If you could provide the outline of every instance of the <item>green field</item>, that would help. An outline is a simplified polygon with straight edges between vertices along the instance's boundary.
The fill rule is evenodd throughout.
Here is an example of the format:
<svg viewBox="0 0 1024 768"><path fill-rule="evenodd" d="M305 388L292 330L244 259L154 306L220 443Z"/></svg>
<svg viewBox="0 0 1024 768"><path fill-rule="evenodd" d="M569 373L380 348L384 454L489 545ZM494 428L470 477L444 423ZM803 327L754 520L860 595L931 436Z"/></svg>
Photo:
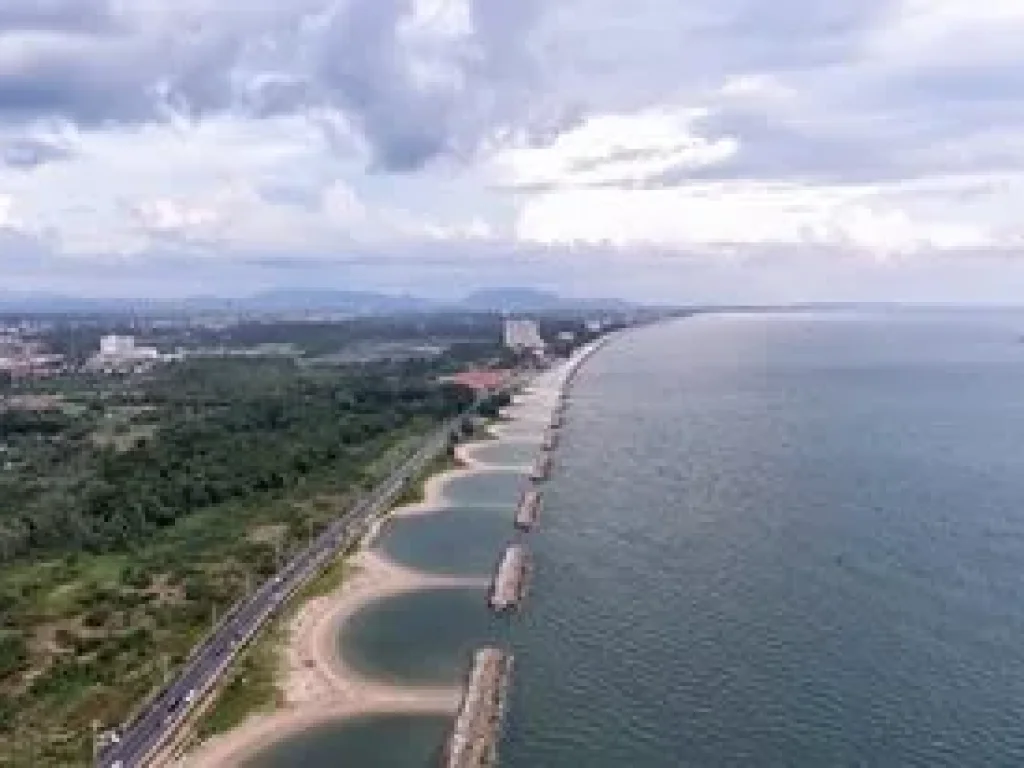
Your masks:
<svg viewBox="0 0 1024 768"><path fill-rule="evenodd" d="M280 360L207 360L163 370L130 380L93 381L79 389L60 382L66 407L50 412L0 411L0 438L8 464L0 475L0 765L84 765L90 762L92 725L117 725L155 690L224 611L395 465L418 438L468 403L468 393L434 384L436 370L427 365L384 365L354 369L311 369ZM241 664L206 727L228 727L258 700L272 701L273 687L268 666L275 630ZM341 574L333 569L309 589L324 588Z"/></svg>

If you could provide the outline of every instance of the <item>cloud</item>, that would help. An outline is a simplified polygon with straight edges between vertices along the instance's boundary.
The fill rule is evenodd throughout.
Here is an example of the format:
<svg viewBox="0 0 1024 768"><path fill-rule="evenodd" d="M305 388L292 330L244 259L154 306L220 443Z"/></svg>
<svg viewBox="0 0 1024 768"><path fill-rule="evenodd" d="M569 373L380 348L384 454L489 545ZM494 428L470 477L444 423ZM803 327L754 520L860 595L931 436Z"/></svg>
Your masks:
<svg viewBox="0 0 1024 768"><path fill-rule="evenodd" d="M706 112L698 110L657 108L630 114L613 114L588 117L577 126L561 133L549 144L529 147L511 148L498 154L494 161L494 170L500 183L515 189L546 189L554 187L585 187L608 186L636 187L659 183L668 176L683 176L695 169L721 163L739 152L739 143L730 135L709 140L695 131Z"/></svg>
<svg viewBox="0 0 1024 768"><path fill-rule="evenodd" d="M15 228L16 222L13 213L14 201L11 195L0 194L0 230L10 230Z"/></svg>
<svg viewBox="0 0 1024 768"><path fill-rule="evenodd" d="M74 153L68 144L59 140L24 136L0 141L0 164L16 169L29 170L48 163L70 159Z"/></svg>
<svg viewBox="0 0 1024 768"><path fill-rule="evenodd" d="M526 92L531 69L524 40L540 5L534 0L509 4L492 0L296 0L285 5L274 0L253 0L242 5L204 0L118 4L63 1L40 5L34 0L10 0L0 15L0 118L11 120L66 119L88 128L102 128L105 124L161 122L181 114L193 120L213 114L238 113L256 116L303 113L316 109L338 109L361 131L376 169L408 172L441 155L469 157L496 132L523 115L515 106Z"/></svg>
<svg viewBox="0 0 1024 768"><path fill-rule="evenodd" d="M895 254L939 248L985 247L993 244L991 233L969 222L948 221L901 207L899 199L879 189L852 187L806 187L788 184L763 185L738 182L719 182L673 188L638 190L601 189L557 191L536 196L523 207L516 233L525 240L543 243L605 243L621 247L650 245L670 247L786 245L836 246L886 257Z"/></svg>
<svg viewBox="0 0 1024 768"><path fill-rule="evenodd" d="M159 199L138 202L130 208L142 228L148 232L158 236L170 236L190 239L210 229L219 223L221 217L215 209L199 205L193 205L173 200Z"/></svg>
<svg viewBox="0 0 1024 768"><path fill-rule="evenodd" d="M442 154L470 158L493 133L522 118L515 106L530 79L530 61L521 42L528 33L538 3L530 1L511 4L489 0L379 0L343 4L329 17L315 47L316 81L331 101L352 116L372 146L374 167L390 171L410 171L421 167L429 160Z"/></svg>
<svg viewBox="0 0 1024 768"><path fill-rule="evenodd" d="M1024 85L1019 76L1024 13L1018 0L792 0L768 5L761 0L516 0L174 0L4 0L0 5L0 191L7 244L16 225L21 251L36 240L56 258L131 260L140 280L147 262L165 279L173 259L217 261L225 281L256 284L284 263L345 262L366 280L398 285L405 279L443 286L430 269L498 281L502 260L553 282L588 284L604 277L653 291L699 285L711 293L747 276L768 296L829 285L803 278L816 268L886 293L885 270L921 276L934 263L937 281L965 275L950 259L977 266L976 253L1000 254L985 269L1008 264L1024 242ZM632 282L628 263L650 277Z"/></svg>
<svg viewBox="0 0 1024 768"><path fill-rule="evenodd" d="M109 0L7 0L0 8L0 30L28 32L64 32L74 34L110 31L116 27L114 14Z"/></svg>

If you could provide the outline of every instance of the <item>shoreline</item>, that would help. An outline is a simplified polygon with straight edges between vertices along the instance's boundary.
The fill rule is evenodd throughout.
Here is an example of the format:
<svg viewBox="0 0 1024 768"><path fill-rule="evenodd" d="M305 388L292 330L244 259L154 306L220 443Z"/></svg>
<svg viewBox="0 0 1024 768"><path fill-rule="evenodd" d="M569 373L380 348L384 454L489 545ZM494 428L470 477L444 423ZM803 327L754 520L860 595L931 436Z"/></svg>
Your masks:
<svg viewBox="0 0 1024 768"><path fill-rule="evenodd" d="M209 739L176 764L190 768L212 768L242 763L277 742L319 725L370 716L392 714L418 714L455 715L461 696L461 686L414 686L371 678L349 664L338 652L337 637L344 623L368 605L380 600L434 588L475 587L486 589L486 579L432 575L398 565L373 549L362 549L351 558L355 571L337 590L305 602L289 624L288 640L283 650L279 686L283 701L274 712L253 715L237 728Z"/></svg>
<svg viewBox="0 0 1024 768"><path fill-rule="evenodd" d="M456 445L455 459L460 465L431 475L422 482L423 499L399 506L375 521L348 560L353 570L334 591L305 601L288 622L278 675L281 701L273 711L252 714L236 728L209 738L168 764L185 768L220 768L248 761L273 744L314 727L333 722L390 714L455 715L462 697L461 686L415 686L370 678L348 664L338 652L337 638L345 622L361 610L379 600L436 588L472 587L486 591L489 579L431 574L398 564L373 547L389 522L398 519L441 513L448 502L442 489L449 481L495 468L468 455L472 446L489 444L491 438Z"/></svg>
<svg viewBox="0 0 1024 768"><path fill-rule="evenodd" d="M487 437L456 445L454 455L458 466L435 473L423 481L421 500L397 507L375 520L353 554L346 558L354 569L334 591L305 601L288 621L277 675L280 701L272 711L255 713L230 731L209 738L167 764L189 768L221 768L246 762L276 743L321 725L391 714L455 716L463 695L461 683L448 686L419 686L371 678L349 665L339 653L337 638L347 620L375 601L433 588L456 587L488 588L488 578L438 575L399 565L373 546L391 520L443 512L448 502L442 489L452 480L490 470L529 469L515 464L493 464L473 458L474 447L491 443L495 439L533 441L501 429L520 420L514 419L487 425ZM548 386L538 389L527 387L522 396L548 411L566 389L572 374L594 349L572 357ZM520 421L541 432L546 421L529 416Z"/></svg>

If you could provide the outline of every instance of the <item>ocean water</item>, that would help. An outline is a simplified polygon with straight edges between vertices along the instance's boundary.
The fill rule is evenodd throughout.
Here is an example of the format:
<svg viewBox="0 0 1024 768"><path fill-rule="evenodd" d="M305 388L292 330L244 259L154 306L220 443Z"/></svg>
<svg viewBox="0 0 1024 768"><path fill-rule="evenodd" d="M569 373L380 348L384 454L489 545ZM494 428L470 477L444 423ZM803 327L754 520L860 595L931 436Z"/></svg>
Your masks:
<svg viewBox="0 0 1024 768"><path fill-rule="evenodd" d="M528 610L512 632L518 658L511 720L503 750L504 765L526 768L588 766L1024 766L1024 371L1023 316L977 315L716 316L675 323L627 335L593 358L578 380L555 479L548 493L544 533L535 540L536 584Z"/></svg>
<svg viewBox="0 0 1024 768"><path fill-rule="evenodd" d="M621 336L592 358L578 376L539 531L528 537L536 566L525 610L500 628L518 656L501 764L518 768L734 766L1024 766L1024 343L1024 313L815 315L712 315L651 327ZM366 664L385 674L418 680L451 675L468 639L489 631L485 609L423 593L376 614L358 643ZM466 508L496 509L514 502L519 487L513 474L487 473L460 481ZM342 760L302 765L376 766L400 738L401 725ZM438 516L454 551L495 544ZM402 546L426 568L446 549L424 532L422 554L413 535Z"/></svg>

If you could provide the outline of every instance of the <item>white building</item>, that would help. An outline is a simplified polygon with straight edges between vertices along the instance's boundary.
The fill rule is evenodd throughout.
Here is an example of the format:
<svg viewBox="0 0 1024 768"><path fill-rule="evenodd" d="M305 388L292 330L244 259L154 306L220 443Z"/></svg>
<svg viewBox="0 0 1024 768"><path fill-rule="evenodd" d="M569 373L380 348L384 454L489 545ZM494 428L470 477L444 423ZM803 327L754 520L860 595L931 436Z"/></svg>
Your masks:
<svg viewBox="0 0 1024 768"><path fill-rule="evenodd" d="M540 335L538 326L535 321L527 319L506 319L504 323L504 343L506 347L518 350L527 350L543 352L545 347L544 342Z"/></svg>
<svg viewBox="0 0 1024 768"><path fill-rule="evenodd" d="M161 355L155 347L143 346L136 346L134 336L108 335L101 337L99 351L89 362L90 368L108 371L135 369L148 366L161 360Z"/></svg>
<svg viewBox="0 0 1024 768"><path fill-rule="evenodd" d="M128 358L134 356L135 350L135 340L133 336L111 335L105 335L100 340L100 348L99 352L101 356L114 358L121 357Z"/></svg>

